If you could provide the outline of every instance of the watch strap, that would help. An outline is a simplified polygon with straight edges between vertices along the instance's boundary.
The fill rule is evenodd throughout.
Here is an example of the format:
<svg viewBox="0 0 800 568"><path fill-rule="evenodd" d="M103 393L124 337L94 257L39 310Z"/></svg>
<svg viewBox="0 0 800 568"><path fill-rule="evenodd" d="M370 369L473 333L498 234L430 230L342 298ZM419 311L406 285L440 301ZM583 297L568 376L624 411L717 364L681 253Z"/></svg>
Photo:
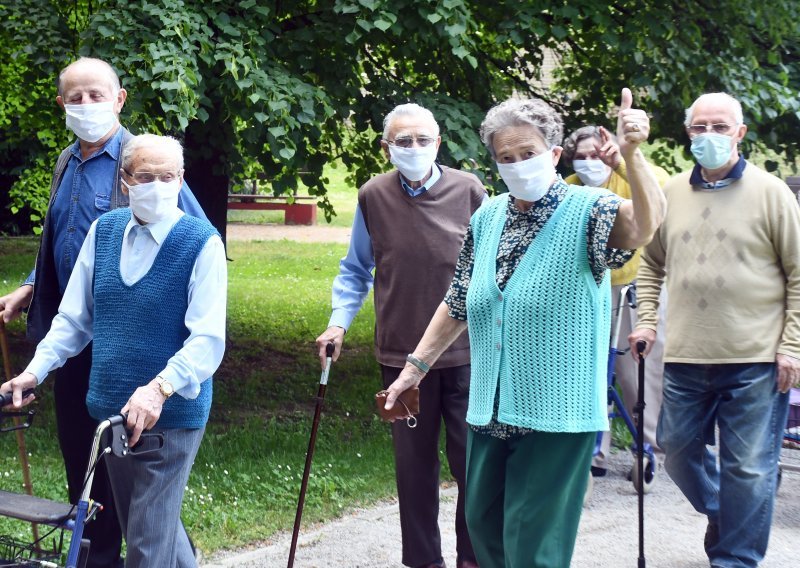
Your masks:
<svg viewBox="0 0 800 568"><path fill-rule="evenodd" d="M430 370L430 365L416 357L412 354L407 354L406 361L410 363L416 367L424 373L428 373Z"/></svg>

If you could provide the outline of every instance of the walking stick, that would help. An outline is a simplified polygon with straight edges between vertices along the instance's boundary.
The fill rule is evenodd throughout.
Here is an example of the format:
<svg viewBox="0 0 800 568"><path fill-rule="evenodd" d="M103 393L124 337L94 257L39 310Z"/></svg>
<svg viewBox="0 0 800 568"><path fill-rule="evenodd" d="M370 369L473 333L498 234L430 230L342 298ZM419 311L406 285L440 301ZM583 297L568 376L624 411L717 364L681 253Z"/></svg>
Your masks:
<svg viewBox="0 0 800 568"><path fill-rule="evenodd" d="M25 491L29 496L33 495L30 473L30 469L22 425L20 417L14 417L15 431L20 461L22 466L23 484ZM3 364L6 381L10 381L13 378L11 368L8 343L3 316L4 311L0 311L0 351L2 352ZM39 542L38 527L37 523L31 523L33 536L35 542Z"/></svg>
<svg viewBox="0 0 800 568"><path fill-rule="evenodd" d="M323 405L327 383L333 355L335 348L334 343L328 343L326 347L326 365L321 374L317 396L315 410L307 453L294 525L287 568L293 568L296 548L298 539L301 520L312 460L320 418L321 410Z"/></svg>
<svg viewBox="0 0 800 568"><path fill-rule="evenodd" d="M640 339L636 345L637 352L639 356L638 377L638 392L635 410L637 417L637 438L636 442L637 446L638 480L638 490L639 542L639 549L638 568L645 568L646 565L644 547L644 414L645 404L644 397L645 375L645 360L643 353L646 347L646 342Z"/></svg>

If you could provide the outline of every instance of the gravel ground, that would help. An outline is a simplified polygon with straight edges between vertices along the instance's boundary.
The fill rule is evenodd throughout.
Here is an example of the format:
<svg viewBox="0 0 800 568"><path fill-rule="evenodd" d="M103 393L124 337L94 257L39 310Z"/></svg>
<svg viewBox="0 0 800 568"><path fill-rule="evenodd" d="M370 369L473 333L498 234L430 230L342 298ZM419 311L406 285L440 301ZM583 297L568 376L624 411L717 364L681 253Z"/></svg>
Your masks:
<svg viewBox="0 0 800 568"><path fill-rule="evenodd" d="M608 476L595 480L591 497L583 511L572 568L598 568L635 567L639 556L638 533L638 499L632 485L625 477L634 460L628 452L617 452L610 457ZM296 568L378 568L401 567L399 515L396 502L385 502L368 509L355 510L341 518L316 527L303 526L295 561ZM649 568L702 568L708 566L702 543L707 520L695 512L663 470L658 473L652 492L645 497L645 559ZM800 474L786 471L778 494L769 549L761 568L788 568L800 565ZM203 568L230 568L237 567L284 568L287 564L291 533L283 533L256 549L224 553L208 559ZM454 533L455 487L443 488L441 500L440 525L444 557L450 568L455 568L455 537ZM785 462L800 465L800 450L783 450Z"/></svg>
<svg viewBox="0 0 800 568"><path fill-rule="evenodd" d="M639 555L638 532L638 500L633 485L625 478L634 460L628 452L617 452L608 459L609 472L606 477L596 479L591 497L584 509L571 568L603 568L636 567ZM399 515L396 500L365 509L353 510L341 518L319 526L303 526L295 559L295 568L401 568ZM659 472L652 491L645 499L645 560L649 568L701 568L709 566L702 544L707 519L695 512L663 470ZM800 568L800 473L786 471L778 493L769 548L761 568ZM229 240L293 240L309 242L349 242L350 229L320 225L310 227L300 226L228 224L227 235ZM284 568L287 564L291 533L281 533L259 547L242 551L227 551L207 559L201 568ZM443 488L441 499L440 526L444 558L450 568L455 568L455 535L454 531L455 486ZM800 466L800 450L784 450L783 455L787 463Z"/></svg>

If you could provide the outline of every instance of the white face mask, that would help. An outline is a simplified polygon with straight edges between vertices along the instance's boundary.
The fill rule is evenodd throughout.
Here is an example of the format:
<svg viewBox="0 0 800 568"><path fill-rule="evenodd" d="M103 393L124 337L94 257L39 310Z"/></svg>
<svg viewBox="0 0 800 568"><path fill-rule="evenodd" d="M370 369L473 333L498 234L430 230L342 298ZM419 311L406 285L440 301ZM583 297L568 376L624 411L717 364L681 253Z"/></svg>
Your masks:
<svg viewBox="0 0 800 568"><path fill-rule="evenodd" d="M497 166L499 174L508 187L510 195L517 199L530 202L538 201L546 194L556 177L556 173L553 161L552 149L548 151L523 161L506 164L497 162Z"/></svg>
<svg viewBox="0 0 800 568"><path fill-rule="evenodd" d="M390 160L408 181L419 181L429 174L436 158L438 150L436 143L423 147L402 148L397 146L389 145Z"/></svg>
<svg viewBox="0 0 800 568"><path fill-rule="evenodd" d="M155 223L169 217L178 206L178 195L181 188L181 181L178 179L168 183L157 180L149 183L134 185L130 185L123 180L122 182L128 190L129 194L130 207L134 215L143 223Z"/></svg>
<svg viewBox="0 0 800 568"><path fill-rule="evenodd" d="M610 167L598 159L593 160L573 160L573 167L576 173L584 185L594 187L602 187L609 177L611 173Z"/></svg>
<svg viewBox="0 0 800 568"><path fill-rule="evenodd" d="M74 132L78 138L87 142L93 143L99 140L109 132L117 122L117 117L114 111L114 102L102 102L100 103L73 105L65 103L66 121L66 126Z"/></svg>

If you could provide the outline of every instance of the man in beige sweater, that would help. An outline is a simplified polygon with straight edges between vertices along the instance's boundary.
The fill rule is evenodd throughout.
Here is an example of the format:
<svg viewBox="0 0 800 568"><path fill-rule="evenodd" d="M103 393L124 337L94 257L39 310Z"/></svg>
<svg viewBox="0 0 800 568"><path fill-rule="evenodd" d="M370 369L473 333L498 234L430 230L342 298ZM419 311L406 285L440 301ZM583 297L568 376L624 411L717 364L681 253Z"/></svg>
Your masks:
<svg viewBox="0 0 800 568"><path fill-rule="evenodd" d="M657 441L665 453L665 468L696 510L709 518L704 543L712 568L757 567L767 550L777 478L777 462L788 409L788 390L800 379L800 209L786 184L739 156L738 147L747 130L739 102L723 92L700 96L687 111L685 124L697 166L673 178L664 188L669 208L664 222L644 252L638 274L639 316L636 330L629 337L632 347L640 339L647 342L647 353L655 338L659 290L665 284L670 301L665 314L669 331L665 345L664 396ZM715 427L719 433L719 457L707 446L716 444Z"/></svg>

